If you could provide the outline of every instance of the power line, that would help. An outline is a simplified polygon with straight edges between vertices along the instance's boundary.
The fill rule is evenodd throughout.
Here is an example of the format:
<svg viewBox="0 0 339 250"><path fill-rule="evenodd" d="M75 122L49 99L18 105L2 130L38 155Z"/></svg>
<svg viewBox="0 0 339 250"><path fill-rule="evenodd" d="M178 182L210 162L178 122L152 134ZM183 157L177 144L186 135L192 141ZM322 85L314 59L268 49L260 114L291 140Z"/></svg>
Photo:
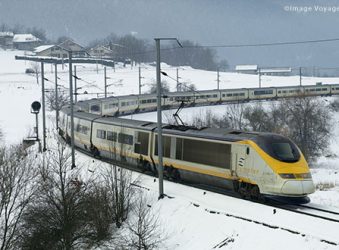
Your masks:
<svg viewBox="0 0 339 250"><path fill-rule="evenodd" d="M339 38L333 38L329 39L310 40L298 41L288 41L282 42L266 43L246 44L237 44L217 45L204 45L188 46L184 46L184 48L230 48L249 47L258 47L273 46L292 45L305 44L320 43L331 42L335 42L339 41Z"/></svg>
<svg viewBox="0 0 339 250"><path fill-rule="evenodd" d="M191 49L212 48L234 48L255 47L261 47L280 46L289 45L310 44L319 43L338 42L339 38L330 38L328 39L304 40L302 41L291 41L279 42L265 43L243 44L231 44L209 45L200 45L186 46L178 47L164 48L160 50L162 51L174 50L181 49ZM146 51L130 53L121 53L120 56L128 55L129 56L142 55L147 54L154 53L157 51L153 50L150 50Z"/></svg>

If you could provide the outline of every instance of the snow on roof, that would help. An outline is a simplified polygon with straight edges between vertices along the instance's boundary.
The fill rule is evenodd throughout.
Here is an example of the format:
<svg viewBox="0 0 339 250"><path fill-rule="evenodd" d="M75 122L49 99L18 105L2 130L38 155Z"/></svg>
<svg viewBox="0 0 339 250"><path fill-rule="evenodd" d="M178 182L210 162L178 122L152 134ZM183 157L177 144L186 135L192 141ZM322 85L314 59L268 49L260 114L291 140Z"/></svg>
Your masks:
<svg viewBox="0 0 339 250"><path fill-rule="evenodd" d="M256 71L258 69L258 65L236 65L236 71L252 71L252 70Z"/></svg>
<svg viewBox="0 0 339 250"><path fill-rule="evenodd" d="M34 52L37 53L41 52L50 48L56 45L41 45L43 46L39 46L34 49Z"/></svg>
<svg viewBox="0 0 339 250"><path fill-rule="evenodd" d="M15 34L13 38L13 42L21 43L28 42L36 42L40 41L40 39L31 34Z"/></svg>
<svg viewBox="0 0 339 250"><path fill-rule="evenodd" d="M262 73L287 73L292 71L290 67L281 67L279 68L261 68L260 71Z"/></svg>
<svg viewBox="0 0 339 250"><path fill-rule="evenodd" d="M13 37L14 35L14 33L12 32L0 32L0 37Z"/></svg>

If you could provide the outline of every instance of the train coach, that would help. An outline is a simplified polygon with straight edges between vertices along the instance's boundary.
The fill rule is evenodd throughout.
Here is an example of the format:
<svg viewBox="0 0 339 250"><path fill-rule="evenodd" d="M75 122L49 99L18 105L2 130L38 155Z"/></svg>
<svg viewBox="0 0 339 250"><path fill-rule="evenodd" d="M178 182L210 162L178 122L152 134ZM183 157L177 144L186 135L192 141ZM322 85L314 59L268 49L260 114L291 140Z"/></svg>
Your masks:
<svg viewBox="0 0 339 250"><path fill-rule="evenodd" d="M163 126L163 153L164 175L170 179L177 180L182 180L195 183L215 186L234 190L243 196L258 199L263 195L295 197L304 197L315 191L308 165L301 152L294 143L287 138L279 135L268 133L251 133L247 132L208 128L200 129L168 125ZM105 157L128 163L132 166L143 171L150 171L156 174L156 166L158 162L157 141L157 127L155 123L118 118L108 117L76 111L74 115L75 139L75 145L91 153L97 157ZM64 138L68 141L70 140L70 124L69 111L66 109L61 112L60 131Z"/></svg>
<svg viewBox="0 0 339 250"><path fill-rule="evenodd" d="M330 85L317 85L295 86L274 87L256 88L252 88L212 90L181 92L171 92L162 96L161 103L164 108L174 108L179 106L181 102L185 102L188 106L201 105L208 105L226 102L246 102L254 100L274 100L278 98L287 98L296 97L301 95L310 96L322 96L339 95L339 84L332 84ZM84 102L78 102L79 106L83 111L95 114L115 116L140 112L144 112L156 110L157 106L157 98L156 94L144 94L140 95L130 95L114 97L110 97L101 99L94 99Z"/></svg>

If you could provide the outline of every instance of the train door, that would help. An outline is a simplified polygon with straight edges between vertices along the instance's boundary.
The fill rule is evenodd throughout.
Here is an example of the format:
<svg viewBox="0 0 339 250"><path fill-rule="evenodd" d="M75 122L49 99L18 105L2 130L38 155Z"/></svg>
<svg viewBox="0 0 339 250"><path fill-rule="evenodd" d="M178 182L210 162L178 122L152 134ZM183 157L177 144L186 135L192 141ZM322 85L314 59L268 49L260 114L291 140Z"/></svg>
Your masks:
<svg viewBox="0 0 339 250"><path fill-rule="evenodd" d="M245 166L246 162L247 149L248 147L244 145L238 144L233 144L232 147L232 164L231 171L232 175L238 177L241 172L242 168Z"/></svg>

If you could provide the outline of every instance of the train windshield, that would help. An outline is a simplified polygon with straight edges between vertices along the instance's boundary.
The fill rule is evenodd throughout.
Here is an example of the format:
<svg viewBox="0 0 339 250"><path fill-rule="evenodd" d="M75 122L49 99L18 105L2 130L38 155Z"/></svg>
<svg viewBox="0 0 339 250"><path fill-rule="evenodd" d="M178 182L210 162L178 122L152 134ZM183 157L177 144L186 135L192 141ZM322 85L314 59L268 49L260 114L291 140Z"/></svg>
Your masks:
<svg viewBox="0 0 339 250"><path fill-rule="evenodd" d="M258 140L258 145L267 153L272 157L278 160L285 162L297 162L300 158L300 154L298 149L294 143L288 139L288 138L277 135L271 135L269 136L265 136L264 138L260 138L260 140Z"/></svg>

